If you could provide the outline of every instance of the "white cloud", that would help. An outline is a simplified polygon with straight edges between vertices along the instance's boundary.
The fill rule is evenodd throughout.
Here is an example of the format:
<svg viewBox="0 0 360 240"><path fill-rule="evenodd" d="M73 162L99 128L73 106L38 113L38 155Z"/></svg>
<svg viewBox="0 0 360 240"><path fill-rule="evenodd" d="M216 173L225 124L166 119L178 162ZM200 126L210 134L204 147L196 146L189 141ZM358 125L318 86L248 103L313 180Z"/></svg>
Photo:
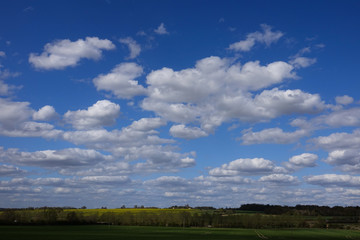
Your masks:
<svg viewBox="0 0 360 240"><path fill-rule="evenodd" d="M306 47L302 49L299 52L293 56L290 57L290 64L294 66L296 68L304 68L314 64L315 62L316 64L317 59L315 58L304 57L303 55L304 55L311 52L311 48L310 47Z"/></svg>
<svg viewBox="0 0 360 240"><path fill-rule="evenodd" d="M144 87L138 84L138 81L134 80L136 78L142 75L143 71L142 67L134 63L123 63L118 65L107 74L101 74L92 80L98 91L102 90L109 91L114 95L119 98L131 99L135 96L142 95L146 94L146 91Z"/></svg>
<svg viewBox="0 0 360 240"><path fill-rule="evenodd" d="M345 164L349 165L353 165L360 164L360 150L358 149L338 149L330 152L326 160L324 161L326 162L333 165L345 165Z"/></svg>
<svg viewBox="0 0 360 240"><path fill-rule="evenodd" d="M4 51L0 51L0 57L6 57L6 53Z"/></svg>
<svg viewBox="0 0 360 240"><path fill-rule="evenodd" d="M309 142L316 144L314 145L323 149L331 151L339 149L356 149L360 147L360 129L356 129L351 133L344 133L346 132L338 133L334 133L328 136L321 136L313 139Z"/></svg>
<svg viewBox="0 0 360 240"><path fill-rule="evenodd" d="M133 39L130 37L126 37L128 38L123 38L119 39L119 42L124 44L128 46L130 53L128 57L128 59L133 59L140 55L141 49L141 48L139 44Z"/></svg>
<svg viewBox="0 0 360 240"><path fill-rule="evenodd" d="M318 137L310 141L315 144L315 146L322 148L328 151L328 157L324 161L329 164L334 166L338 169L345 172L352 173L360 173L360 150L359 152L360 144L360 130L356 129L351 133L334 133L328 136L324 137Z"/></svg>
<svg viewBox="0 0 360 240"><path fill-rule="evenodd" d="M316 165L316 161L318 160L318 156L316 154L308 153L302 153L304 154L297 155L290 158L288 162L283 163L286 168L290 170L298 170L302 168L309 167L315 167Z"/></svg>
<svg viewBox="0 0 360 240"><path fill-rule="evenodd" d="M30 103L28 102L13 102L9 100L1 98L0 99L0 129L2 129L11 130L16 128L18 124L24 122L29 119L32 115L34 111L29 107Z"/></svg>
<svg viewBox="0 0 360 240"><path fill-rule="evenodd" d="M285 62L277 62L271 63L266 66L260 66L259 62L249 62L243 65L233 64L228 60L217 57L208 57L197 62L195 67L177 71L168 68L164 68L152 72L147 76L148 92L148 97L144 99L141 106L146 110L151 110L166 119L181 124L192 123L200 123L201 127L205 132L209 133L224 122L235 119L247 122L267 121L285 114L306 113L317 113L324 109L325 105L318 94L311 94L296 90L281 90L277 88L270 90L265 90L254 96L250 91L254 91L280 83L289 78L293 78L297 75L292 72L293 67Z"/></svg>
<svg viewBox="0 0 360 240"><path fill-rule="evenodd" d="M97 184L114 185L128 183L131 181L129 177L127 176L87 176L79 179L80 183L87 184Z"/></svg>
<svg viewBox="0 0 360 240"><path fill-rule="evenodd" d="M282 32L278 31L274 32L272 31L270 26L265 24L261 24L262 32L258 32L250 33L247 35L246 39L232 44L229 47L230 50L238 51L242 51L247 52L245 51L250 51L255 44L257 42L265 44L266 46L270 46L271 44L276 42L284 35Z"/></svg>
<svg viewBox="0 0 360 240"><path fill-rule="evenodd" d="M58 117L58 115L55 110L54 107L47 105L43 107L36 112L33 113L33 119L37 121L47 121L52 120Z"/></svg>
<svg viewBox="0 0 360 240"><path fill-rule="evenodd" d="M2 80L4 80L11 77L16 77L20 75L20 73L16 72L11 72L7 69L2 69L3 67L0 63L0 96L8 96L12 94L14 90L20 89L22 86L9 85Z"/></svg>
<svg viewBox="0 0 360 240"><path fill-rule="evenodd" d="M331 174L325 174L323 175L309 176L305 178L306 182L310 184L318 185L322 186L326 186L347 187L360 187L360 177L358 176L345 175Z"/></svg>
<svg viewBox="0 0 360 240"><path fill-rule="evenodd" d="M24 174L28 172L17 167L10 165L0 165L0 176L2 177L6 177L10 176L15 177L19 177L19 176ZM2 155L1 153L0 156Z"/></svg>
<svg viewBox="0 0 360 240"><path fill-rule="evenodd" d="M252 129L248 129L243 131L243 135L241 137L242 144L246 145L257 144L268 143L275 144L273 143L280 144L288 144L293 143L297 141L301 138L306 136L310 133L306 130L301 129L293 132L284 132L282 129L278 128L268 128L270 129L265 129L258 132L253 132Z"/></svg>
<svg viewBox="0 0 360 240"><path fill-rule="evenodd" d="M41 137L49 139L56 139L61 137L64 131L60 130L54 129L54 126L50 124L46 123L41 123L29 121L25 121L27 122L18 123L15 127L16 128L0 128L0 135L2 135L12 137Z"/></svg>
<svg viewBox="0 0 360 240"><path fill-rule="evenodd" d="M151 131L158 128L163 126L167 124L166 123L163 119L159 118L142 118L138 120L133 122L128 128L129 129L137 131L146 132Z"/></svg>
<svg viewBox="0 0 360 240"><path fill-rule="evenodd" d="M337 104L346 105L353 103L354 99L351 97L347 95L343 95L345 96L337 96L335 99Z"/></svg>
<svg viewBox="0 0 360 240"><path fill-rule="evenodd" d="M291 60L290 63L292 65L296 68L303 68L307 67L316 63L317 59L316 58L300 57L301 56L297 57Z"/></svg>
<svg viewBox="0 0 360 240"><path fill-rule="evenodd" d="M326 124L332 127L351 126L360 126L360 108L352 108L348 109L336 111L326 116L323 116L322 118L325 124Z"/></svg>
<svg viewBox="0 0 360 240"><path fill-rule="evenodd" d="M272 174L270 175L264 176L259 179L260 182L264 182L279 185L285 185L294 184L298 184L299 182L298 178L294 176L283 174Z"/></svg>
<svg viewBox="0 0 360 240"><path fill-rule="evenodd" d="M169 131L172 136L174 137L188 139L193 139L208 136L208 134L199 128L195 127L186 127L185 125L181 124L179 125L173 125L170 129Z"/></svg>
<svg viewBox="0 0 360 240"><path fill-rule="evenodd" d="M108 131L104 129L85 130L81 131L67 132L63 134L65 140L78 145L84 145L89 148L101 150L109 152L120 161L124 161L128 162L137 161L136 163L126 166L116 163L106 166L100 165L95 167L93 172L101 173L105 171L107 174L121 172L144 173L166 171L176 172L180 168L190 167L195 165L194 157L195 153L179 153L175 145L175 141L171 139L165 139L158 136L159 132L154 129L167 125L165 121L159 118L143 118L120 130L116 130ZM89 170L90 174L93 170Z"/></svg>
<svg viewBox="0 0 360 240"><path fill-rule="evenodd" d="M80 130L85 129L100 128L100 127L113 125L115 123L116 119L120 113L120 106L107 100L102 100L97 102L86 110L69 111L65 113L64 118L67 123L71 124L75 128Z"/></svg>
<svg viewBox="0 0 360 240"><path fill-rule="evenodd" d="M233 161L227 164L224 164L220 167L211 169L208 173L212 176L224 176L245 175L259 175L267 173L277 173L286 172L285 168L275 166L275 165L272 161L261 158L242 158Z"/></svg>
<svg viewBox="0 0 360 240"><path fill-rule="evenodd" d="M39 55L32 52L29 57L29 61L35 68L48 70L53 69L63 69L67 67L77 65L79 61L83 58L97 60L101 58L102 54L102 50L110 50L115 48L115 46L110 40L104 39L100 39L97 37L86 37L85 40L79 39L73 42L67 39L61 40L56 41L52 43L47 43L44 48L44 52Z"/></svg>
<svg viewBox="0 0 360 240"><path fill-rule="evenodd" d="M315 154L309 153L302 153L304 154L297 155L290 158L289 161L291 164L302 167L314 167L315 165L315 163L318 158L319 157Z"/></svg>
<svg viewBox="0 0 360 240"><path fill-rule="evenodd" d="M114 160L111 156L104 155L94 150L82 149L77 148L73 148L58 150L48 150L32 152L21 152L17 149L11 149L5 150L2 148L0 148L0 154L2 161L10 163L15 163L20 165L29 166L35 166L49 168L62 168L60 169L71 167L91 166L99 162Z"/></svg>
<svg viewBox="0 0 360 240"><path fill-rule="evenodd" d="M162 35L169 34L165 27L164 23L161 23L158 27L158 28L154 30L154 32L160 35Z"/></svg>

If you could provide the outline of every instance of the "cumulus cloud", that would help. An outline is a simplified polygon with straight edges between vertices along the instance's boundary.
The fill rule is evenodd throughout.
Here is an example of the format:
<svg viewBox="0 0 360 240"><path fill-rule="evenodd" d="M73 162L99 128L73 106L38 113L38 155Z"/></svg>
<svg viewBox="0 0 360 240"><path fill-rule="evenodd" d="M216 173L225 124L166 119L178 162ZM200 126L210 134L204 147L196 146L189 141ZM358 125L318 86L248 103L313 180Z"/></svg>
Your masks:
<svg viewBox="0 0 360 240"><path fill-rule="evenodd" d="M287 169L292 170L298 170L307 167L315 167L316 165L316 161L318 160L318 156L316 154L308 153L304 153L299 155L294 156L289 159L289 162L285 162L284 165Z"/></svg>
<svg viewBox="0 0 360 240"><path fill-rule="evenodd" d="M314 144L316 145L314 146L327 150L332 151L338 149L356 149L360 147L360 129L356 129L351 133L342 132L340 133L335 133L331 134L328 136L320 136L309 141Z"/></svg>
<svg viewBox="0 0 360 240"><path fill-rule="evenodd" d="M128 57L128 59L133 59L140 55L141 49L141 48L139 44L133 39L130 37L126 37L128 38L123 38L119 39L119 42L126 45L129 49L130 53Z"/></svg>
<svg viewBox="0 0 360 240"><path fill-rule="evenodd" d="M0 98L0 128L3 129L9 129L7 130L15 129L17 125L29 119L32 115L34 111L29 107L30 103L28 102L14 102L6 99Z"/></svg>
<svg viewBox="0 0 360 240"><path fill-rule="evenodd" d="M174 137L188 139L194 139L202 137L208 136L208 134L199 128L195 127L186 127L185 125L181 124L179 125L173 125L170 129L169 131L172 136Z"/></svg>
<svg viewBox="0 0 360 240"><path fill-rule="evenodd" d="M227 164L224 164L220 167L214 168L209 171L210 176L223 176L244 175L259 175L269 173L277 173L286 172L285 168L275 166L275 165L272 161L261 158L242 158L233 161Z"/></svg>
<svg viewBox="0 0 360 240"><path fill-rule="evenodd" d="M242 144L246 145L257 144L267 143L276 144L287 144L296 142L301 138L306 136L310 133L308 131L303 129L297 130L293 132L284 132L282 129L278 128L268 128L270 129L265 129L258 132L253 132L252 129L248 129L243 131L243 135L241 137Z"/></svg>
<svg viewBox="0 0 360 240"><path fill-rule="evenodd" d="M41 137L49 139L56 139L61 137L64 131L55 129L53 125L46 123L41 123L29 121L28 121L17 124L15 128L0 128L0 135L2 135L12 137Z"/></svg>
<svg viewBox="0 0 360 240"><path fill-rule="evenodd" d="M318 113L324 109L325 105L318 94L309 94L298 89L292 90L281 90L277 88L265 90L253 96L252 92L285 81L285 79L293 78L297 75L292 72L293 67L286 62L274 62L262 67L259 62L249 62L242 65L237 63L233 64L227 59L222 59L218 57L208 57L197 62L195 67L178 71L167 68L163 68L152 72L147 76L148 96L143 101L141 106L146 110L151 110L166 119L177 123L184 124L192 122L199 122L202 130L209 133L224 122L236 119L241 121L250 122L266 121L285 114L306 113Z"/></svg>
<svg viewBox="0 0 360 240"><path fill-rule="evenodd" d="M142 95L146 94L146 89L133 79L137 78L143 74L143 70L142 67L135 63L123 63L118 65L107 74L101 74L92 80L98 91L102 90L111 92L115 97L120 98L130 99L135 96Z"/></svg>
<svg viewBox="0 0 360 240"><path fill-rule="evenodd" d="M265 44L266 46L270 46L271 44L276 42L284 35L282 32L278 31L273 32L271 26L265 24L261 24L262 32L256 31L258 32L249 33L246 38L247 39L231 44L229 47L230 50L247 52L251 50L252 48L257 42Z"/></svg>
<svg viewBox="0 0 360 240"><path fill-rule="evenodd" d="M84 39L79 39L73 42L68 39L60 40L51 43L47 43L44 48L44 51L40 55L35 53L31 53L29 57L29 61L35 68L40 69L48 70L55 69L63 69L67 67L77 65L79 61L83 58L97 60L101 58L103 50L110 50L115 48L115 46L110 40L104 39L100 39L97 37L87 37Z"/></svg>
<svg viewBox="0 0 360 240"><path fill-rule="evenodd" d="M65 121L70 124L77 129L85 129L100 128L100 127L113 125L115 123L116 119L120 113L120 106L107 100L102 100L97 102L86 110L69 111L65 113L64 118Z"/></svg>
<svg viewBox="0 0 360 240"><path fill-rule="evenodd" d="M348 109L345 109L333 112L331 114L324 116L323 116L319 119L322 119L325 124L332 127L351 126L353 127L360 126L360 108L352 108Z"/></svg>
<svg viewBox="0 0 360 240"><path fill-rule="evenodd" d="M33 119L37 121L47 121L52 120L58 117L58 115L55 110L54 107L47 105L38 110L38 111L33 113Z"/></svg>
<svg viewBox="0 0 360 240"><path fill-rule="evenodd" d="M160 35L165 35L170 33L166 30L164 23L162 23L153 31L156 33Z"/></svg>
<svg viewBox="0 0 360 240"><path fill-rule="evenodd" d="M64 139L78 145L84 145L89 148L101 150L109 152L120 161L132 162L138 160L138 162L131 165L124 166L123 164L114 163L113 165L101 166L96 166L95 172L107 172L107 174L114 173L118 171L129 172L151 172L168 171L175 172L180 168L190 167L195 165L194 153L180 153L174 145L175 141L171 139L159 138L159 133L156 129L167 124L165 121L159 118L142 118L125 127L120 130L117 129L110 131L104 129L82 130L65 132L63 135Z"/></svg>
<svg viewBox="0 0 360 240"><path fill-rule="evenodd" d="M0 57L6 57L6 53L4 51L0 51Z"/></svg>
<svg viewBox="0 0 360 240"><path fill-rule="evenodd" d="M334 166L338 169L345 172L354 173L360 173L360 150L359 152L360 144L360 130L356 129L351 133L334 133L330 135L325 137L323 136L312 139L311 142L315 144L315 146L319 147L328 151L328 156L324 161L329 164Z"/></svg>

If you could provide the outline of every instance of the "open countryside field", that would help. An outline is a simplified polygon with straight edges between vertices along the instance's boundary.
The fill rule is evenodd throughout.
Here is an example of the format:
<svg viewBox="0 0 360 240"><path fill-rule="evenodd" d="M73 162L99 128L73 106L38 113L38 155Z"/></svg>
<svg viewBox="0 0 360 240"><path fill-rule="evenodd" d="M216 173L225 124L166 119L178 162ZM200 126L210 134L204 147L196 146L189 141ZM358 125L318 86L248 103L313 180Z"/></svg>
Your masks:
<svg viewBox="0 0 360 240"><path fill-rule="evenodd" d="M50 239L55 240L94 240L98 239L105 240L118 239L135 240L162 239L183 240L220 239L218 240L237 239L251 240L260 239L280 239L284 240L288 239L295 240L312 240L325 239L329 240L346 239L360 239L360 231L340 230L310 229L277 229L267 230L245 229L228 229L206 228L182 228L160 227L145 227L113 226L95 226L91 225L89 226L0 226L1 239L14 240L19 240L23 239L30 240L46 240Z"/></svg>

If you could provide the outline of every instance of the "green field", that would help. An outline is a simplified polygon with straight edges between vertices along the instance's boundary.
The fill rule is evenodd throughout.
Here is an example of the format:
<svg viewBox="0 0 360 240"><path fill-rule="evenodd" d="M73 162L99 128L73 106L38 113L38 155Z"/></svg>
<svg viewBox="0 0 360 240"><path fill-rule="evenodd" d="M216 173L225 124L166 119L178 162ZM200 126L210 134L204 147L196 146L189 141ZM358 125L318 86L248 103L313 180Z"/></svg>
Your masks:
<svg viewBox="0 0 360 240"><path fill-rule="evenodd" d="M312 229L291 229L277 230L273 229L269 230L245 229L227 229L205 228L182 228L160 227L140 227L92 225L88 226L0 226L0 239L13 240L49 240L47 239L56 240L108 240L112 239L135 240L164 239L169 240L199 240L203 239L210 240L245 239L243 240L262 239L302 240L323 239L333 240L338 239L360 239L360 231L340 230Z"/></svg>

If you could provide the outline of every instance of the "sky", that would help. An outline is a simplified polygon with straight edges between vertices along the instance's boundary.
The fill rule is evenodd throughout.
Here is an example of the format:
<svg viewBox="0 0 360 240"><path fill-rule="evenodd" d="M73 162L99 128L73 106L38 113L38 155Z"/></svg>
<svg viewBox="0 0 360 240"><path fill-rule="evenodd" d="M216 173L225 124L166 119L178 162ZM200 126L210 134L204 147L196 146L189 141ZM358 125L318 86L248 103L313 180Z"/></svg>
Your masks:
<svg viewBox="0 0 360 240"><path fill-rule="evenodd" d="M52 206L64 206L96 208L105 206L111 208L141 206L169 207L175 205L235 207L248 203L276 204L293 206L299 204L355 206L360 202L360 81L359 77L360 33L360 1L201 1L177 0L132 1L98 0L86 1L2 0L0 4L0 207L10 208Z"/></svg>

